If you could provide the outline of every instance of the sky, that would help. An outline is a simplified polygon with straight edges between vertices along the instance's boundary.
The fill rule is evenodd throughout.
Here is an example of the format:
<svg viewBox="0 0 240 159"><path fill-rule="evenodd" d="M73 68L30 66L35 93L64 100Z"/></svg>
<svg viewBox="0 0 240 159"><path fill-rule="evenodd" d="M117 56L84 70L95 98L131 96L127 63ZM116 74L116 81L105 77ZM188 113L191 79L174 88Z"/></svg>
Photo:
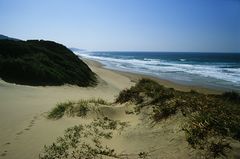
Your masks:
<svg viewBox="0 0 240 159"><path fill-rule="evenodd" d="M240 0L0 0L0 34L25 40L30 39L39 39L52 40L63 44L69 47L74 47L84 49L91 51L154 51L207 52L240 52Z"/></svg>

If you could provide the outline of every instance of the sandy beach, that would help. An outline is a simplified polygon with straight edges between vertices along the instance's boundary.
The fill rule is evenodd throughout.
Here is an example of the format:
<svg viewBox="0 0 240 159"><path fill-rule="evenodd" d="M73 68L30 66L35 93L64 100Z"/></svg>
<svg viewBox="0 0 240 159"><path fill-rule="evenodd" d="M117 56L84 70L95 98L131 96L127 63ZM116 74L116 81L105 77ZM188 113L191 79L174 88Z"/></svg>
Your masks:
<svg viewBox="0 0 240 159"><path fill-rule="evenodd" d="M120 91L126 88L132 87L138 79L146 76L104 69L99 63L85 59L85 61L98 76L99 84L95 87L87 87L87 88L68 85L61 86L41 87L36 87L12 84L0 81L0 154L0 158L9 159L29 159L38 158L39 153L45 144L51 144L57 137L62 135L65 129L77 124L86 122L92 118L84 119L73 117L69 118L65 117L59 120L48 120L45 115L58 103L70 100L76 101L82 99L101 98L109 102L113 102ZM184 133L180 131L178 126L180 121L177 116L172 117L164 121L156 127L151 128L146 124L139 124L141 121L141 117L137 117L133 115L126 115L124 111L131 109L131 106L121 106L114 107L109 115L114 114L112 117L124 121L131 121L132 125L126 131L123 135L114 137L109 144L121 153L137 153L137 151L149 150L152 149L154 155L163 158L189 158L194 152L187 143L184 137ZM194 87L182 86L166 81L158 79L158 82L168 87L172 87L179 90L188 91L192 89L207 93L216 93L217 91Z"/></svg>

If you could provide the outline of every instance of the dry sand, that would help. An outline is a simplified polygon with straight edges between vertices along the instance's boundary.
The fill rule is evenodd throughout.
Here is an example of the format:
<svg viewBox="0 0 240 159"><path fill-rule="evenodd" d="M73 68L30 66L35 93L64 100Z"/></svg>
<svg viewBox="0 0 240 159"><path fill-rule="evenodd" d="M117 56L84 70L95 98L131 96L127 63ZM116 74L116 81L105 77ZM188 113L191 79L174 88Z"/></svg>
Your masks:
<svg viewBox="0 0 240 159"><path fill-rule="evenodd" d="M65 118L55 121L46 119L46 113L52 109L57 103L69 100L74 100L96 98L101 98L113 103L120 90L131 87L138 78L143 77L137 75L109 70L102 68L100 64L96 62L88 60L85 60L91 68L99 77L99 84L95 87L84 88L75 86L69 86L69 85L54 87L36 87L10 84L0 80L0 158L9 159L32 159L37 158L44 145L52 143L58 136L61 136L66 128L76 125L82 122L87 122L80 118ZM132 109L125 106L113 107L113 110L108 114L115 118L132 123L125 133L120 136L115 136L109 144L119 152L126 153L130 153L134 154L140 151L153 150L153 155L157 158L189 158L193 153L184 139L184 134L179 129L180 120L176 116L165 121L155 127L151 127L146 123L142 123L140 116L130 115L126 115L125 110ZM193 89L186 86L181 86L160 80L161 83L171 87L184 90L188 90ZM199 89L205 91L207 89Z"/></svg>

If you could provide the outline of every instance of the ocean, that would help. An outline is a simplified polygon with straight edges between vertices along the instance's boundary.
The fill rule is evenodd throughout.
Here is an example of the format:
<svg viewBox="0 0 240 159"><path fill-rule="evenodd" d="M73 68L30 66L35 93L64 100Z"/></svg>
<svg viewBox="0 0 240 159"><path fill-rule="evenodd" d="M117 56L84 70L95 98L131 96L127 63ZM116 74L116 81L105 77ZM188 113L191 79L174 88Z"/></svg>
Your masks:
<svg viewBox="0 0 240 159"><path fill-rule="evenodd" d="M106 68L111 69L130 72L138 73L142 74L149 75L181 84L194 86L198 86L222 90L231 91L235 91L240 92L240 53L201 53L179 52L86 52L80 51L82 52L74 52L77 54L85 58L87 58L101 62Z"/></svg>

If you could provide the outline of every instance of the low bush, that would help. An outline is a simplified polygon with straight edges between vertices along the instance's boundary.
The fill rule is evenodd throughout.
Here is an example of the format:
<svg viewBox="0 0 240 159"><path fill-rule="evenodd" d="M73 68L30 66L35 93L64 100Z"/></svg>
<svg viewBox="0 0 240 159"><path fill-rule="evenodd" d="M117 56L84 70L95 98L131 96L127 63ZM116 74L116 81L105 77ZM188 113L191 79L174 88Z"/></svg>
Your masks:
<svg viewBox="0 0 240 159"><path fill-rule="evenodd" d="M122 131L127 124L123 122L118 121L107 118L102 118L104 119L99 119L95 120L89 124L85 125L80 125L69 128L66 130L63 137L58 137L56 141L49 146L44 146L43 151L39 155L39 159L59 159L74 158L93 159L97 158L101 159L106 157L119 158L115 150L111 148L104 144L103 145L103 140L107 140L111 139L114 131Z"/></svg>

